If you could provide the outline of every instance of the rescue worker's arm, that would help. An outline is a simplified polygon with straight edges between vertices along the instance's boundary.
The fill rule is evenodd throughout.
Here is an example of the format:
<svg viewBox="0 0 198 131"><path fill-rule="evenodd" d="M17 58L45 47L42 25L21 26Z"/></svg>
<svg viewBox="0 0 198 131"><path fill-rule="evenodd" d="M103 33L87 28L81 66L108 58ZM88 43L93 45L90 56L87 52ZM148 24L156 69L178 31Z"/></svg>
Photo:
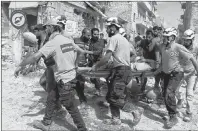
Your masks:
<svg viewBox="0 0 198 131"><path fill-rule="evenodd" d="M95 70L100 67L106 64L107 62L108 64L108 62L113 54L113 53L116 49L117 47L117 43L118 43L116 39L112 38L110 38L109 43L106 48L107 51L106 52L105 56L100 59L100 61L95 64L92 68L92 70Z"/></svg>
<svg viewBox="0 0 198 131"><path fill-rule="evenodd" d="M95 70L100 67L104 65L108 62L112 55L112 51L108 50L107 51L104 57L100 59L100 61L95 64L92 68L92 70Z"/></svg>
<svg viewBox="0 0 198 131"><path fill-rule="evenodd" d="M93 52L92 51L84 50L77 45L78 44L72 43L76 50L80 53L86 54L85 53L89 54L93 54Z"/></svg>
<svg viewBox="0 0 198 131"><path fill-rule="evenodd" d="M19 72L21 71L22 67L23 67L29 64L32 64L38 61L43 55L42 53L38 51L38 52L32 55L31 55L22 61L17 68L14 73L15 77L17 77Z"/></svg>
<svg viewBox="0 0 198 131"><path fill-rule="evenodd" d="M102 54L103 50L103 48L99 48L97 51L93 51L94 56L95 55L99 55Z"/></svg>
<svg viewBox="0 0 198 131"><path fill-rule="evenodd" d="M78 44L75 45L77 45L81 48L85 48L87 50L90 48L86 45Z"/></svg>
<svg viewBox="0 0 198 131"><path fill-rule="evenodd" d="M54 47L54 43L57 42L52 40L50 41L49 41L36 53L30 56L22 61L17 68L14 73L15 77L17 77L19 73L23 68L21 68L27 65L30 64L37 62L37 60L41 58L43 56L47 58L49 58L47 57L53 55L54 49L55 49Z"/></svg>
<svg viewBox="0 0 198 131"><path fill-rule="evenodd" d="M196 57L191 57L190 59L192 63L195 68L195 69L198 73L198 61L194 58Z"/></svg>

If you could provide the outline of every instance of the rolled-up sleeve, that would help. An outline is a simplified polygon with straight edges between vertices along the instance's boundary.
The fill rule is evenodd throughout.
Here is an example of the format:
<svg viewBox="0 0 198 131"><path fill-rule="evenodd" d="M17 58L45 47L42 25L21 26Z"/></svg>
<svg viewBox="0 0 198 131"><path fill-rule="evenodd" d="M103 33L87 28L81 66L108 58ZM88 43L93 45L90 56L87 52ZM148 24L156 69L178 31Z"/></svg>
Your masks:
<svg viewBox="0 0 198 131"><path fill-rule="evenodd" d="M55 49L55 47L53 41L49 41L38 51L41 52L46 58L50 56L54 53Z"/></svg>
<svg viewBox="0 0 198 131"><path fill-rule="evenodd" d="M109 41L108 46L107 44L106 50L108 50L114 52L115 52L117 46L117 42L118 43L116 39L111 38Z"/></svg>

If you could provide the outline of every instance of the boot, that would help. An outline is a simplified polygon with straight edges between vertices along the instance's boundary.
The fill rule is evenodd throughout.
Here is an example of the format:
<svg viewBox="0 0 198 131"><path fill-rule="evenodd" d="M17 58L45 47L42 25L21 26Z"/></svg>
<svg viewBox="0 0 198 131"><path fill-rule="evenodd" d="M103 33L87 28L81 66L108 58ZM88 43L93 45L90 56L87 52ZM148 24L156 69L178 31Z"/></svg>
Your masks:
<svg viewBox="0 0 198 131"><path fill-rule="evenodd" d="M186 112L186 115L183 119L184 122L190 122L192 119L192 113L190 113Z"/></svg>
<svg viewBox="0 0 198 131"><path fill-rule="evenodd" d="M55 109L53 116L60 118L65 118L67 114L67 112L62 106L60 107Z"/></svg>
<svg viewBox="0 0 198 131"><path fill-rule="evenodd" d="M47 124L42 121L39 121L37 120L33 122L33 125L34 127L43 131L48 131L50 129L50 125L52 124Z"/></svg>
<svg viewBox="0 0 198 131"><path fill-rule="evenodd" d="M121 125L122 122L121 121L119 118L114 117L114 118L110 119L106 119L102 122L105 124L110 125Z"/></svg>
<svg viewBox="0 0 198 131"><path fill-rule="evenodd" d="M126 103L122 109L123 111L132 113L134 119L133 119L132 123L134 126L138 124L141 118L141 116L144 110L143 108L141 109L137 109L139 108L134 105L130 103Z"/></svg>
<svg viewBox="0 0 198 131"><path fill-rule="evenodd" d="M178 122L178 120L176 114L172 115L170 115L170 118L166 123L167 128L169 129L176 125Z"/></svg>
<svg viewBox="0 0 198 131"><path fill-rule="evenodd" d="M140 121L141 119L141 115L142 115L144 111L143 107L142 109L139 109L132 112L133 118L134 116L133 123L132 121L133 126L137 125Z"/></svg>

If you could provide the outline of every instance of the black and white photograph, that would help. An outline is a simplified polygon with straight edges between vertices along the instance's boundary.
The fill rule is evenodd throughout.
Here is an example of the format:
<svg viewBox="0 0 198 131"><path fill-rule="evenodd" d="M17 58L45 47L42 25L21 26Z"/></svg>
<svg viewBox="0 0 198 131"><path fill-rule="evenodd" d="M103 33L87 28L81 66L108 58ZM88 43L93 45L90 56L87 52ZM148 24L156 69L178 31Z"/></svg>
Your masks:
<svg viewBox="0 0 198 131"><path fill-rule="evenodd" d="M7 131L11 130L24 131L100 131L171 130L198 130L198 1L95 1L1 1L1 130Z"/></svg>

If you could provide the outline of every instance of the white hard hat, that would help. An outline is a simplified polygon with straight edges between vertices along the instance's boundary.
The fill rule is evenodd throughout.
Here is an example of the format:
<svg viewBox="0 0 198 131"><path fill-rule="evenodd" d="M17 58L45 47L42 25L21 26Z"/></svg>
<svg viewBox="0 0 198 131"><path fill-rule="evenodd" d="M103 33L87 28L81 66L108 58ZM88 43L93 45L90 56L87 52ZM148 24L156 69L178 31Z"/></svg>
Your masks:
<svg viewBox="0 0 198 131"><path fill-rule="evenodd" d="M124 28L121 28L120 27L119 32L122 36L126 35L125 29Z"/></svg>
<svg viewBox="0 0 198 131"><path fill-rule="evenodd" d="M177 37L177 29L173 27L171 28L169 28L165 29L164 34L163 32L163 36L170 36L175 35L173 36Z"/></svg>
<svg viewBox="0 0 198 131"><path fill-rule="evenodd" d="M57 24L58 20L54 19L51 19L45 23L44 26L49 25L59 25Z"/></svg>
<svg viewBox="0 0 198 131"><path fill-rule="evenodd" d="M106 22L106 26L113 25L114 25L120 28L121 26L118 21L118 18L116 17L111 17L109 18L108 18Z"/></svg>
<svg viewBox="0 0 198 131"><path fill-rule="evenodd" d="M186 39L193 39L195 36L195 34L193 30L189 29L185 31L184 34L183 38Z"/></svg>

